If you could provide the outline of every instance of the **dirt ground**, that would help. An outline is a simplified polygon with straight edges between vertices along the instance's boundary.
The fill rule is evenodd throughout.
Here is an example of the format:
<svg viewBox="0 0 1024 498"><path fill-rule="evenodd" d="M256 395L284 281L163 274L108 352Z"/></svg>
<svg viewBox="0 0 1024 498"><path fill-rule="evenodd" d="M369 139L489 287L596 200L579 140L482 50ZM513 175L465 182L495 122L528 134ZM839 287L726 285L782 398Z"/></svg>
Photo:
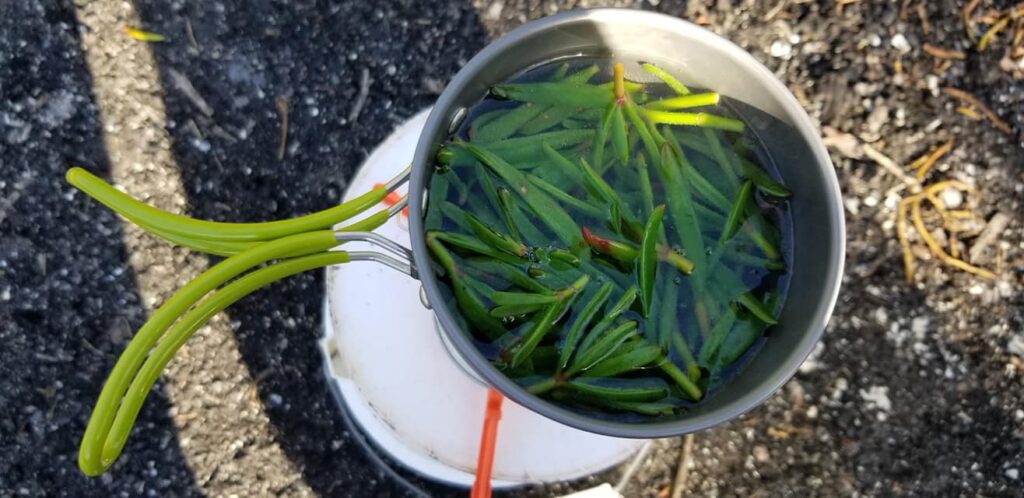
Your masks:
<svg viewBox="0 0 1024 498"><path fill-rule="evenodd" d="M432 102L450 77L487 41L528 20L576 7L633 6L691 19L738 43L777 73L824 130L843 189L848 235L846 271L839 303L821 346L793 380L763 406L732 423L696 435L684 492L696 496L1023 496L1024 478L1024 58L1013 58L1014 20L982 51L969 39L960 16L964 1L784 0L657 1L409 0L378 2L280 1L28 0L0 3L0 496L415 496L412 490L380 469L339 415L323 377L316 342L321 332L322 278L310 273L250 296L204 328L173 362L146 406L122 459L103 478L85 479L75 467L77 442L102 381L133 332L164 298L215 260L166 245L130 226L68 187L62 176L70 165L84 165L153 205L203 218L237 221L268 220L306 213L337 203L354 168L393 127ZM905 283L895 222L898 202L909 188L861 147L866 144L902 165L951 139L956 143L926 180L959 179L975 187L975 194L940 193L944 203L971 207L981 218L958 241L974 263L999 273L994 282L939 264L915 234L910 240L918 260L914 284ZM681 441L659 440L626 488L626 496L668 496L679 463ZM972 14L975 40L1017 1L982 1ZM506 494L545 496L619 479L619 469L584 481ZM1007 129L1003 130L943 88L961 89L990 107ZM289 100L289 143L278 161L279 117L276 101ZM121 33L126 24L167 35L167 42L146 44ZM464 495L459 491L404 477L431 495ZM353 110L364 78L368 91L365 107ZM934 48L957 51L947 64Z"/></svg>

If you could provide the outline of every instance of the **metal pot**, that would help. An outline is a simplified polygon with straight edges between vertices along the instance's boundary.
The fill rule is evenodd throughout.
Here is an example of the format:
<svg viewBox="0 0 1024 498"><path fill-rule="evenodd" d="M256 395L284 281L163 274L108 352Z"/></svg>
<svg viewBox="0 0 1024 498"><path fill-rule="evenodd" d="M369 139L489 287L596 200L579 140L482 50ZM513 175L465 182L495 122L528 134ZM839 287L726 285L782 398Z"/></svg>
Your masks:
<svg viewBox="0 0 1024 498"><path fill-rule="evenodd" d="M820 338L836 301L843 269L845 233L840 191L831 161L812 122L783 84L766 68L734 44L694 24L665 15L624 9L602 9L570 12L538 20L517 28L481 51L453 78L432 109L417 145L409 183L410 229L413 265L403 270L421 279L425 304L433 309L459 363L468 366L480 378L516 402L548 418L582 430L616 437L655 438L680 435L708 428L727 421L760 404L792 376ZM439 145L447 139L453 124L484 97L489 87L538 64L573 56L593 56L648 61L686 76L684 82L715 90L757 111L745 114L749 128L761 138L785 181L795 194L790 203L793 222L793 260L789 294L769 340L742 372L696 407L673 419L646 423L622 423L585 416L530 394L493 367L475 348L466 331L461 330L442 293L425 243L423 220L427 188Z"/></svg>

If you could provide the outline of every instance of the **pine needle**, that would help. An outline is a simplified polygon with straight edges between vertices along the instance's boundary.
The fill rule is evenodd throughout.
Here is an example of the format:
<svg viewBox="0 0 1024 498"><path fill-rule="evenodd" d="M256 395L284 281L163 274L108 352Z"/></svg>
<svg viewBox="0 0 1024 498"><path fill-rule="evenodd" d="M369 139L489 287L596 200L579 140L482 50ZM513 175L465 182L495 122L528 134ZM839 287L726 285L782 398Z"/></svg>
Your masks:
<svg viewBox="0 0 1024 498"><path fill-rule="evenodd" d="M149 32L126 26L123 29L124 33L130 37L136 40L148 42L162 42L166 40L165 36L157 33Z"/></svg>

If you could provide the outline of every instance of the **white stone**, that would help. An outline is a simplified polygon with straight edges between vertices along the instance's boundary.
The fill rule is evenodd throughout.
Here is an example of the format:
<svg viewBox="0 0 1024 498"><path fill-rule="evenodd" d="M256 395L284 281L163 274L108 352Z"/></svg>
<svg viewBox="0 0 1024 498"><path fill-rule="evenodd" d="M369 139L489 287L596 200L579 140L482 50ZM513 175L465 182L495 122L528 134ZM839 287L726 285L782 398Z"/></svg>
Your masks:
<svg viewBox="0 0 1024 498"><path fill-rule="evenodd" d="M947 188L942 191L941 196L942 203L944 204L947 209L957 209L963 204L963 195L960 190L952 188Z"/></svg>
<svg viewBox="0 0 1024 498"><path fill-rule="evenodd" d="M933 74L929 74L925 76L926 85L930 92L934 97L939 95L939 77Z"/></svg>
<svg viewBox="0 0 1024 498"><path fill-rule="evenodd" d="M876 322L880 325L885 325L888 321L888 316L887 312L884 308L880 307L875 310L875 318Z"/></svg>
<svg viewBox="0 0 1024 498"><path fill-rule="evenodd" d="M910 43L902 33L898 33L890 39L890 44L900 52L903 54L909 53L912 49Z"/></svg>
<svg viewBox="0 0 1024 498"><path fill-rule="evenodd" d="M845 392L848 388L848 382L845 378L841 377L836 379L833 390L830 397L834 400L838 400Z"/></svg>
<svg viewBox="0 0 1024 498"><path fill-rule="evenodd" d="M489 20L495 21L500 19L504 5L502 1L495 1L491 3L484 17Z"/></svg>
<svg viewBox="0 0 1024 498"><path fill-rule="evenodd" d="M1005 471L1005 476L1011 480L1015 480L1019 479L1020 475L1019 470L1015 468L1010 468Z"/></svg>
<svg viewBox="0 0 1024 498"><path fill-rule="evenodd" d="M1010 353L1018 356L1019 357L1024 358L1024 336L1018 334L1011 338L1008 343L1007 349Z"/></svg>
<svg viewBox="0 0 1024 498"><path fill-rule="evenodd" d="M872 386L867 390L860 390L859 392L862 399L870 405L874 406L883 412L887 412L891 410L892 404L887 394L888 392L888 387L884 386Z"/></svg>
<svg viewBox="0 0 1024 498"><path fill-rule="evenodd" d="M772 57L780 58L788 60L791 56L792 50L792 46L785 41L781 40L776 40L770 47L769 52Z"/></svg>

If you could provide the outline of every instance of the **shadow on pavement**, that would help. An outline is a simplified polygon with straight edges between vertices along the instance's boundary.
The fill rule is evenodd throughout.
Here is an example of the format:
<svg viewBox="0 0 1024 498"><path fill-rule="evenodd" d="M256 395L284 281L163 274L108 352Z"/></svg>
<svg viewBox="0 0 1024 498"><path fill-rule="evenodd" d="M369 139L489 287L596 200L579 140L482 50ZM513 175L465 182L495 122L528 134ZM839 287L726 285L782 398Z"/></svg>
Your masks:
<svg viewBox="0 0 1024 498"><path fill-rule="evenodd" d="M193 476L182 457L166 397L156 390L143 410L139 426L126 451L134 456L120 461L111 472L118 477L86 478L77 469L77 445L102 383L131 334L146 318L122 241L120 220L111 212L75 191L63 180L68 165L81 165L104 177L110 171L91 79L80 47L79 28L70 1L0 3L0 261L0 495L36 496L199 495Z"/></svg>
<svg viewBox="0 0 1024 498"><path fill-rule="evenodd" d="M168 128L192 217L226 221L259 221L285 218L315 211L338 203L349 179L371 149L399 123L433 102L445 83L485 42L485 36L469 4L440 1L363 2L298 1L285 4L263 0L192 3L177 10L162 1L134 0L145 30L174 35L170 42L152 45L165 95ZM316 271L281 282L246 299L229 309L244 362L259 382L259 394L276 432L275 439L302 473L304 481L319 495L385 496L406 493L394 480L388 479L362 451L345 428L324 376L317 343L322 328L323 275ZM289 102L289 132L283 160L278 159L280 121L277 101L283 97ZM181 90L184 76L213 112L207 113ZM357 116L353 111L364 75L369 79L368 98Z"/></svg>

